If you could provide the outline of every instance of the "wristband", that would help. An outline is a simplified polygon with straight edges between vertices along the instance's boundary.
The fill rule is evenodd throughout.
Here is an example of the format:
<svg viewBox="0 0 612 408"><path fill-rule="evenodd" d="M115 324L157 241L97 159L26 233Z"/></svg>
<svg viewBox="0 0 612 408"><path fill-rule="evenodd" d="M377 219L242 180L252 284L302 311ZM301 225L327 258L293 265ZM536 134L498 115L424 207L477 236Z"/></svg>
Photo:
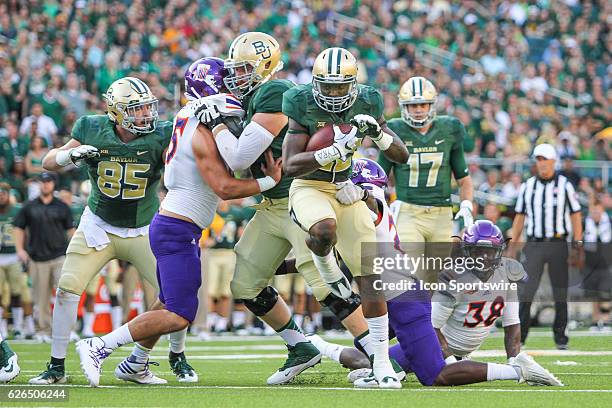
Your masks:
<svg viewBox="0 0 612 408"><path fill-rule="evenodd" d="M376 143L380 150L384 151L388 149L391 145L393 142L393 136L390 135L386 133L382 132L381 136L375 140L372 140Z"/></svg>
<svg viewBox="0 0 612 408"><path fill-rule="evenodd" d="M68 165L73 163L71 159L71 152L75 149L73 148L74 149L65 150L61 150L57 152L55 160L58 165L64 167Z"/></svg>
<svg viewBox="0 0 612 408"><path fill-rule="evenodd" d="M270 176L266 176L266 177L256 179L257 183L259 184L260 192L263 192L268 190L271 189L276 186L277 182Z"/></svg>
<svg viewBox="0 0 612 408"><path fill-rule="evenodd" d="M315 160L322 166L329 164L340 158L340 153L337 147L336 148L334 145L315 151L314 156Z"/></svg>

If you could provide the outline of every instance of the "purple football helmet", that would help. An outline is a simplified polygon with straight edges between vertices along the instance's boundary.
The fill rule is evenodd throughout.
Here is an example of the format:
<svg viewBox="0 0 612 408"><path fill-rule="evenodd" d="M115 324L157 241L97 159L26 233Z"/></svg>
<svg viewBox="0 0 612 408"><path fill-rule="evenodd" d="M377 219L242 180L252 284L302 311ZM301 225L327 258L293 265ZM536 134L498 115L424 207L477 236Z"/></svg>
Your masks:
<svg viewBox="0 0 612 408"><path fill-rule="evenodd" d="M381 188L387 187L388 178L383 168L376 162L370 159L364 158L353 160L351 180L354 184L358 184L367 183L375 185Z"/></svg>
<svg viewBox="0 0 612 408"><path fill-rule="evenodd" d="M205 57L197 60L191 64L185 73L185 96L189 101L212 95L228 92L224 84L223 80L228 71L224 68L224 62L222 59L213 57Z"/></svg>
<svg viewBox="0 0 612 408"><path fill-rule="evenodd" d="M475 223L465 230L463 237L463 247L467 257L474 259L475 266L472 272L481 280L485 282L490 278L495 270L499 265L501 261L502 253L505 247L505 241L501 230L489 220L477 220Z"/></svg>

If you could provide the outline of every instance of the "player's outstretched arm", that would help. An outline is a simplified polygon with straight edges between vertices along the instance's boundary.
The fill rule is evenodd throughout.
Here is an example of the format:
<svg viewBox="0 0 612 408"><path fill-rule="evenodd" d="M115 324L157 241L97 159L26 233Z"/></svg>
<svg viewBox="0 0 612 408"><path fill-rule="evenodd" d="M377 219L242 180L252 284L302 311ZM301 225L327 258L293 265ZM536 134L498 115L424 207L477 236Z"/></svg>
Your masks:
<svg viewBox="0 0 612 408"><path fill-rule="evenodd" d="M43 158L43 167L47 170L52 171L56 171L70 164L78 165L82 162L88 159L97 157L100 155L99 151L95 146L87 145L83 145L78 141L74 139L70 139L65 145L59 148L53 149Z"/></svg>
<svg viewBox="0 0 612 408"><path fill-rule="evenodd" d="M409 153L405 145L402 141L392 130L387 127L386 122L383 122L381 125L382 133L392 136L393 140L391 144L388 149L382 151L384 156L389 160L396 163L405 163L408 161Z"/></svg>
<svg viewBox="0 0 612 408"><path fill-rule="evenodd" d="M67 152L74 148L81 146L81 143L74 139L70 139L64 146L50 150L45 156L43 160L42 164L45 169L49 171L55 171L59 170L63 167L70 163L66 163L65 165L58 164L57 159L58 153L62 151ZM61 159L61 153L60 156Z"/></svg>
<svg viewBox="0 0 612 408"><path fill-rule="evenodd" d="M504 327L504 342L507 358L516 357L520 352L520 323Z"/></svg>
<svg viewBox="0 0 612 408"><path fill-rule="evenodd" d="M239 138L233 135L228 129L226 125L222 124L213 129L213 133L219 151L222 157L232 170L244 170L251 166L266 149L270 146L274 139L284 128L287 124L288 119L287 116L280 112L278 113L256 113L251 120L243 130Z"/></svg>
<svg viewBox="0 0 612 408"><path fill-rule="evenodd" d="M266 166L262 168L266 177L257 179L239 180L231 176L227 168L219 155L215 142L208 132L210 132L205 126L199 125L193 138L192 142L192 146L198 168L201 176L204 180L219 197L224 200L248 197L262 192L272 188L277 184L281 177L281 159L274 161L270 152L266 152Z"/></svg>
<svg viewBox="0 0 612 408"><path fill-rule="evenodd" d="M298 177L310 173L323 166L314 155L324 149L314 152L305 152L309 137L307 129L294 120L289 117L289 128L286 136L283 142L283 154L282 152L284 174L289 177ZM337 159L330 157L329 163Z"/></svg>

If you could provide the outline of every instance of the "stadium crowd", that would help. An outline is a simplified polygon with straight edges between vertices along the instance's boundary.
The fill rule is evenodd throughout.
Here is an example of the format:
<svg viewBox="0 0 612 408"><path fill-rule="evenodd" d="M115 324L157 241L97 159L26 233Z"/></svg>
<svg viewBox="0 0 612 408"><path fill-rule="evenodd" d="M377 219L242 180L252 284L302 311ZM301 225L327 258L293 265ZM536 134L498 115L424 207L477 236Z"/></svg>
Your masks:
<svg viewBox="0 0 612 408"><path fill-rule="evenodd" d="M101 95L112 82L128 74L145 80L159 100L160 119L171 119L182 101L183 73L190 62L202 56L222 56L238 32L264 31L280 40L285 67L278 76L300 83L310 82L314 56L329 46L344 46L360 60L360 81L380 88L385 98L385 114L388 118L400 116L396 97L400 85L410 77L418 74L431 80L439 91L438 112L456 115L466 126L469 137L464 144L476 190L491 194L478 203L485 209L487 201L501 197L510 200L501 211L511 208L520 184L533 170L527 162L536 143L548 142L556 146L564 172L575 184L584 204L600 201L608 212L612 209L608 183L601 163L588 166L589 161L612 161L612 92L609 87L612 82L612 3L608 1L546 0L515 1L333 0L282 1L264 0L225 2L201 0L30 0L8 0L0 3L0 181L9 183L17 203L37 196L43 157L50 148L61 146L69 139L72 126L81 115L105 111ZM77 192L86 172L74 167L60 175L59 185ZM377 156L374 147L365 147L361 154Z"/></svg>

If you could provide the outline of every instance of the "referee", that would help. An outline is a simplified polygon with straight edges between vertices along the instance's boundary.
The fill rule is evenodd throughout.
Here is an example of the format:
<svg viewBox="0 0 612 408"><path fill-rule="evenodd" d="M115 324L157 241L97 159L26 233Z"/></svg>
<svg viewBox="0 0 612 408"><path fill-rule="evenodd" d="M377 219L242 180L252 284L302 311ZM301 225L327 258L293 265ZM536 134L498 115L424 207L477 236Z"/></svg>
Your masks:
<svg viewBox="0 0 612 408"><path fill-rule="evenodd" d="M583 242L583 234L580 203L577 201L574 187L568 179L555 171L556 151L551 144L540 144L534 148L533 156L536 161L537 175L530 178L521 185L515 209L516 213L511 232L511 237L515 242L519 242L523 229L526 229L527 243L524 250L526 260L524 265L528 275L528 281L519 288L520 299L521 343L525 343L529 328L531 316L530 312L532 300L538 288L545 264L547 264L555 302L555 317L553 325L554 340L558 349L567 349L568 338L565 332L567 323L568 253L567 238L572 234L574 248L580 252Z"/></svg>

